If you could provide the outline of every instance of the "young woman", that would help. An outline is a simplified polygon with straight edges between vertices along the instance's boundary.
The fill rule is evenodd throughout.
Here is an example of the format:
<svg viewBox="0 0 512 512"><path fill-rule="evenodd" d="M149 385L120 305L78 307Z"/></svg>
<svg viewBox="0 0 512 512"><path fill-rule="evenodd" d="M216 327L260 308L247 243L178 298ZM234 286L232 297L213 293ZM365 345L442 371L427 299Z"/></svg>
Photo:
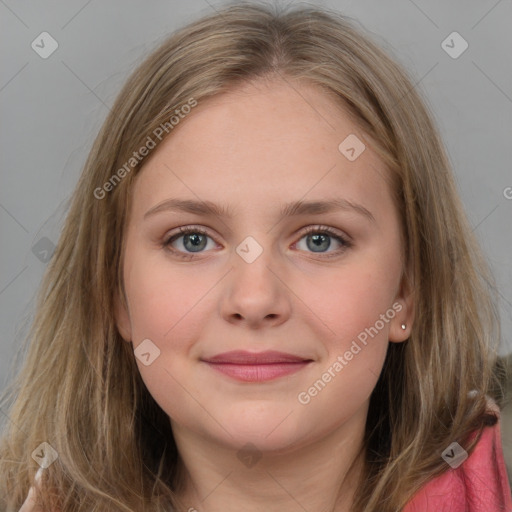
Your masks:
<svg viewBox="0 0 512 512"><path fill-rule="evenodd" d="M305 7L278 13L266 7L238 3L173 33L132 75L116 100L86 163L59 242L43 284L26 362L12 389L9 426L0 444L0 493L6 510L37 510L74 511L254 511L369 512L510 511L512 502L501 448L499 414L502 399L496 365L499 320L488 283L492 281L463 210L444 149L430 114L403 69L341 15Z"/></svg>

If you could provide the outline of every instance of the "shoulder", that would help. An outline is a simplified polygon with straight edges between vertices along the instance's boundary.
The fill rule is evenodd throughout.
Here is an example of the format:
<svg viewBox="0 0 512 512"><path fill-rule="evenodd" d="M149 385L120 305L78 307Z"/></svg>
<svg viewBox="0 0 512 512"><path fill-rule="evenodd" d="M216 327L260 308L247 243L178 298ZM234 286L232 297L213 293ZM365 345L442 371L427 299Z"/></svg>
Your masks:
<svg viewBox="0 0 512 512"><path fill-rule="evenodd" d="M484 512L512 511L512 497L503 452L501 437L500 410L494 401L488 398L488 409L497 416L498 421L495 425L484 428L480 439L470 456L459 465L449 469L444 473L427 483L413 498L404 509L404 512Z"/></svg>

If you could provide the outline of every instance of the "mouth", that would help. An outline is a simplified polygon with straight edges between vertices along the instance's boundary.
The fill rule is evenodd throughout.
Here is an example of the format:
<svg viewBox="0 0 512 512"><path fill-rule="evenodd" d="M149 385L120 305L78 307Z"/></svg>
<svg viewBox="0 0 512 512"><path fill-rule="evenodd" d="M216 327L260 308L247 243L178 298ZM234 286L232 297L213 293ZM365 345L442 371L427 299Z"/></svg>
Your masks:
<svg viewBox="0 0 512 512"><path fill-rule="evenodd" d="M242 351L233 351L214 356L206 359L202 359L210 368L236 380L247 382L260 382L272 380L298 372L312 362L312 359L302 357L291 354L273 351L269 351L257 353Z"/></svg>

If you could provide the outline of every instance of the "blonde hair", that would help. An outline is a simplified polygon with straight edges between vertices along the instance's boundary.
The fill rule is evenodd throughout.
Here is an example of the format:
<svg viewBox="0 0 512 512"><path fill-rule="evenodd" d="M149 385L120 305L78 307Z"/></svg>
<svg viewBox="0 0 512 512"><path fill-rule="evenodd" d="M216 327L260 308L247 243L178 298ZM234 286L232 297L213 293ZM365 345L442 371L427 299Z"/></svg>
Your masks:
<svg viewBox="0 0 512 512"><path fill-rule="evenodd" d="M168 417L150 395L139 374L131 345L123 341L116 327L114 313L115 296L125 302L122 274L124 233L130 209L132 183L145 160L134 166L99 200L96 193L172 115L193 98L198 103L242 83L258 79L300 80L318 86L342 105L358 125L389 170L395 202L401 216L404 245L404 277L412 286L415 297L415 319L409 341L390 344L383 371L372 395L365 434L366 463L352 511L389 512L399 510L426 481L448 469L440 453L455 440L470 453L479 437L469 444L469 435L497 421L486 409L486 395L503 400L496 366L500 329L492 278L467 220L452 177L449 161L427 108L404 70L346 17L324 9L303 7L278 11L269 6L239 3L203 18L172 34L134 70L119 94L88 156L57 246L42 282L25 362L2 400L9 401L8 420L0 445L0 503L2 510L18 510L25 498L38 468L30 454L43 442L50 443L59 456L44 473L44 510L57 506L63 511L161 511L180 506L175 493L180 487L180 464Z"/></svg>

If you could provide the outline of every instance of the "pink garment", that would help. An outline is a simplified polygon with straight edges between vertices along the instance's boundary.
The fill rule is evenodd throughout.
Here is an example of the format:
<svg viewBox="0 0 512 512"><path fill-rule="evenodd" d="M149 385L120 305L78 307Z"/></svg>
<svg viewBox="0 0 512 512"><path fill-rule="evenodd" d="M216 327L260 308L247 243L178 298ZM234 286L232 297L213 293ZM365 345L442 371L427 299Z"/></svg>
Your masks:
<svg viewBox="0 0 512 512"><path fill-rule="evenodd" d="M427 483L412 499L403 510L403 512L512 512L512 497L505 464L501 440L501 428L499 420L493 427L485 427L479 442L472 453L458 468L449 468L446 472ZM500 417L499 409L492 403L490 407ZM476 436L475 432L472 438Z"/></svg>

